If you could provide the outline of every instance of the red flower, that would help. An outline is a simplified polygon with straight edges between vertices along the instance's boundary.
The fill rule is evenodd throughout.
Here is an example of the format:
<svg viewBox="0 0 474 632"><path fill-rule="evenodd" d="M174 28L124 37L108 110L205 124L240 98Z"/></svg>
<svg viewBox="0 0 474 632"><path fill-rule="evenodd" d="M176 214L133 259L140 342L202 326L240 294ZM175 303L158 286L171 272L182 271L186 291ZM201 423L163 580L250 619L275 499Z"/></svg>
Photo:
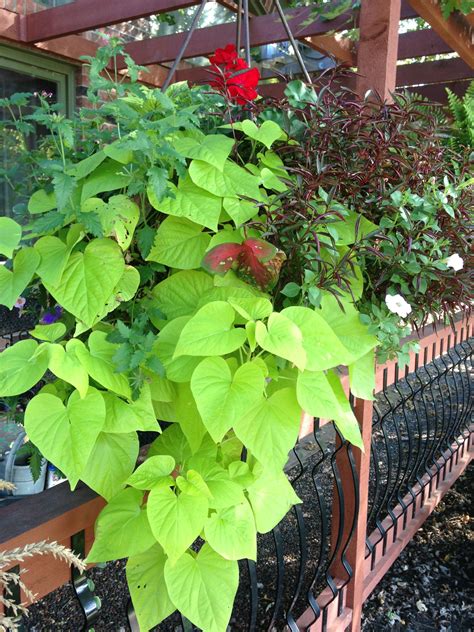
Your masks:
<svg viewBox="0 0 474 632"><path fill-rule="evenodd" d="M211 64L211 71L216 77L209 83L228 99L240 105L244 105L249 102L257 98L258 94L256 90L260 76L258 69L254 68L250 69L244 59L239 57L236 48L233 44L229 44L223 49L217 49L215 55L208 57Z"/></svg>
<svg viewBox="0 0 474 632"><path fill-rule="evenodd" d="M234 62L238 59L238 54L235 45L229 44L224 48L220 48L216 49L215 54L209 57L211 64L228 66L232 66Z"/></svg>
<svg viewBox="0 0 474 632"><path fill-rule="evenodd" d="M247 71L237 75L235 75L227 80L227 91L229 98L238 104L243 106L246 102L257 99L258 94L256 90L258 85L260 74L257 68L252 68Z"/></svg>

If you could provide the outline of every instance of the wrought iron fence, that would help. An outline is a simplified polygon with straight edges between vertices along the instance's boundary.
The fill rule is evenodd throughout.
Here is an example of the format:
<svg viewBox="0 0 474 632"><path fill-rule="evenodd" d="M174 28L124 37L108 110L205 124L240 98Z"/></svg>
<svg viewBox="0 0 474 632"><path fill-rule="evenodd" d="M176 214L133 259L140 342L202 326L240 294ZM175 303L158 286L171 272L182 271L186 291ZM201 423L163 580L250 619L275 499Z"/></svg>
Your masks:
<svg viewBox="0 0 474 632"><path fill-rule="evenodd" d="M445 492L462 472L472 455L469 451L471 435L469 429L473 408L472 360L474 340L470 326L458 322L455 332L448 328L430 332L422 338L420 353L411 359L410 366L402 370L393 362L377 370L377 397L374 402L352 401L366 444L365 454L353 448L340 435L332 422L315 421L312 431L299 441L289 456L286 472L301 502L294 507L276 528L258 538L258 560L240 562L240 585L230 623L231 632L296 631L329 632L352 625L352 630L359 629L362 604ZM195 631L190 622L175 615L158 626L159 632ZM95 608L82 604L87 620L84 629L89 629L98 613L93 591L88 585L88 599ZM139 630L132 610L129 606L128 618L132 632ZM87 532L90 538L93 512L88 512ZM76 528L82 514L78 510L75 521ZM77 527L71 534L77 539Z"/></svg>

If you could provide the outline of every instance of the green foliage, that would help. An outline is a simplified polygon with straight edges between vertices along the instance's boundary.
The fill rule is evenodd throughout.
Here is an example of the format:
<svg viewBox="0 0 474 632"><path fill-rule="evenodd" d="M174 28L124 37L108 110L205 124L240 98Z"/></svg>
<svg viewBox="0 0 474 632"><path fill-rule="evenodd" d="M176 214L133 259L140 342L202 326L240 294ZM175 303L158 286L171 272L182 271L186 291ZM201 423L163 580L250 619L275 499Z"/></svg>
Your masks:
<svg viewBox="0 0 474 632"><path fill-rule="evenodd" d="M102 73L120 49L114 41L91 62L93 108L81 114L82 129L98 131L105 119L115 124L78 148L76 122L49 118L46 111L35 115L51 128L54 164L35 165L41 186L30 196L24 229L14 222L5 224L0 249L9 260L0 269L0 302L11 307L24 290L38 292L44 309L57 312L56 322L41 321L31 332L34 339L18 342L0 354L0 396L17 396L45 379L47 383L31 399L25 411L25 429L35 446L66 475L73 489L81 479L108 501L97 521L95 542L88 559L94 563L128 556L127 577L140 626L147 631L176 609L206 632L222 632L227 628L238 583L238 559L257 559L257 533L269 532L299 500L282 470L299 434L302 410L334 420L348 440L361 447L359 429L334 368L349 365L355 390L373 378L372 354L377 341L360 321L350 291L334 303L329 281L316 301L290 302L279 310L277 293L262 292L262 260L277 280L282 261L273 245L267 242L262 217L277 207L279 196L291 190L297 179L273 150L289 140L277 122L242 120L231 130L210 114L214 97L201 90L175 85L164 94ZM337 264L359 231L368 235L375 226L344 208L331 228L329 241L322 238L320 252ZM215 246L237 246L235 258L222 274L203 263ZM144 462L137 467L138 431L157 432ZM101 102L93 97L95 90L116 91L117 98ZM128 60L131 79L139 70ZM354 277L354 294L360 281Z"/></svg>
<svg viewBox="0 0 474 632"><path fill-rule="evenodd" d="M464 96L460 98L448 88L446 89L448 97L448 104L453 121L452 132L449 142L454 149L460 150L465 147L470 148L471 152L474 151L474 80L468 87Z"/></svg>

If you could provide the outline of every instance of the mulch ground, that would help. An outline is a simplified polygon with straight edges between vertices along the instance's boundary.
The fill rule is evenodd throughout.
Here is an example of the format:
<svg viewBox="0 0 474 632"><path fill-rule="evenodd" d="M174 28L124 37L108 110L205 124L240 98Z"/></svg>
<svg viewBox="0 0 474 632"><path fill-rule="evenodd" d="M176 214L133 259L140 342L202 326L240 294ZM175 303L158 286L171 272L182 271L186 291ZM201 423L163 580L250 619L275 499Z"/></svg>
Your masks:
<svg viewBox="0 0 474 632"><path fill-rule="evenodd" d="M364 607L363 632L383 632L387 630L410 632L472 632L474 628L474 505L472 494L474 484L474 462L446 496L416 535L375 590Z"/></svg>
<svg viewBox="0 0 474 632"><path fill-rule="evenodd" d="M396 562L376 589L364 608L363 632L401 631L408 632L472 632L474 628L473 588L474 568L474 519L472 491L474 480L474 463L445 497ZM125 609L128 598L124 583L123 562L119 561L90 571L90 576L95 580L97 594L102 598L103 605L99 619L94 624L94 632L125 632L127 628ZM31 632L50 632L58 630L70 632L81 632L83 621L81 612L71 586L66 585L30 608L30 615L25 628ZM181 627L176 620L175 626L169 626L174 632L180 632Z"/></svg>

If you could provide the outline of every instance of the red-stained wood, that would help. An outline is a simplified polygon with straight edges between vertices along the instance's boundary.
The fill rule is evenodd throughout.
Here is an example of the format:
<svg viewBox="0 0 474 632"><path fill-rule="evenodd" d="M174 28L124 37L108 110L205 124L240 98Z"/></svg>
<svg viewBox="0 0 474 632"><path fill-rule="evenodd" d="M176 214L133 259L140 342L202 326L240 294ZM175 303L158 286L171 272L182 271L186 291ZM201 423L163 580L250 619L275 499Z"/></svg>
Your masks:
<svg viewBox="0 0 474 632"><path fill-rule="evenodd" d="M460 58L453 59L445 59L421 63L406 64L397 66L397 72L396 83L397 87L408 86L420 86L420 84L442 84L459 80L474 79L474 70Z"/></svg>
<svg viewBox="0 0 474 632"><path fill-rule="evenodd" d="M471 68L474 68L474 46L473 37L474 31L472 26L463 17L460 13L454 13L446 18L443 16L439 0L409 0L411 5L418 13L440 36Z"/></svg>
<svg viewBox="0 0 474 632"><path fill-rule="evenodd" d="M449 88L455 95L462 97L465 93L470 83L469 79L465 81L456 81L451 83L428 85L407 88L408 92L420 95L434 103L445 104L447 103L447 97L446 88Z"/></svg>
<svg viewBox="0 0 474 632"><path fill-rule="evenodd" d="M454 455L447 451L444 456L437 460L437 464L440 468L446 467L446 476L432 492L421 506L421 494L417 495L415 517L408 520L405 529L401 530L402 520L398 520L398 534L396 539L389 541L384 555L379 531L374 532L369 539L376 544L376 562L372 571L370 567L370 558L365 563L365 576L363 595L363 601L367 599L420 527L437 506L445 494L464 471L474 456L474 450L467 436L461 449L456 443L452 446L456 451ZM427 473L422 479L425 487L429 484L429 477ZM408 494L403 501L409 504L413 502L412 496ZM391 520L384 523L382 527L389 527L393 525ZM394 513L401 518L401 506ZM435 475L437 467L433 467L431 472ZM409 516L412 515L412 507L409 507ZM455 459L459 452L463 452L461 456ZM451 469L447 469L452 464Z"/></svg>
<svg viewBox="0 0 474 632"><path fill-rule="evenodd" d="M378 0L362 0L359 23L360 36L357 57L357 66L358 70L357 91L361 97L369 91L373 91L383 99L390 101L396 86L396 72L398 41L398 36L401 7L401 0L386 0L382 3Z"/></svg>
<svg viewBox="0 0 474 632"><path fill-rule="evenodd" d="M137 64L144 65L169 62L174 60L186 36L186 32L132 42L125 47ZM325 21L318 19L311 21L311 7L305 7L285 12L293 34L297 38L310 37L344 29L351 17L351 13L345 13L332 20ZM183 58L189 58L210 55L217 47L222 47L235 40L235 31L236 27L234 22L220 25L197 29L193 35L191 41L184 54ZM265 15L250 19L250 40L251 46L256 46L284 41L288 39L284 26L276 13L272 13Z"/></svg>
<svg viewBox="0 0 474 632"><path fill-rule="evenodd" d="M399 60L415 58L425 56L448 53L452 52L450 45L443 40L433 29L426 29L425 30L415 31L404 33L399 35L398 55Z"/></svg>
<svg viewBox="0 0 474 632"><path fill-rule="evenodd" d="M199 0L96 0L76 0L68 4L28 14L22 18L24 25L24 40L31 43L48 40L101 27L188 7L199 3Z"/></svg>

